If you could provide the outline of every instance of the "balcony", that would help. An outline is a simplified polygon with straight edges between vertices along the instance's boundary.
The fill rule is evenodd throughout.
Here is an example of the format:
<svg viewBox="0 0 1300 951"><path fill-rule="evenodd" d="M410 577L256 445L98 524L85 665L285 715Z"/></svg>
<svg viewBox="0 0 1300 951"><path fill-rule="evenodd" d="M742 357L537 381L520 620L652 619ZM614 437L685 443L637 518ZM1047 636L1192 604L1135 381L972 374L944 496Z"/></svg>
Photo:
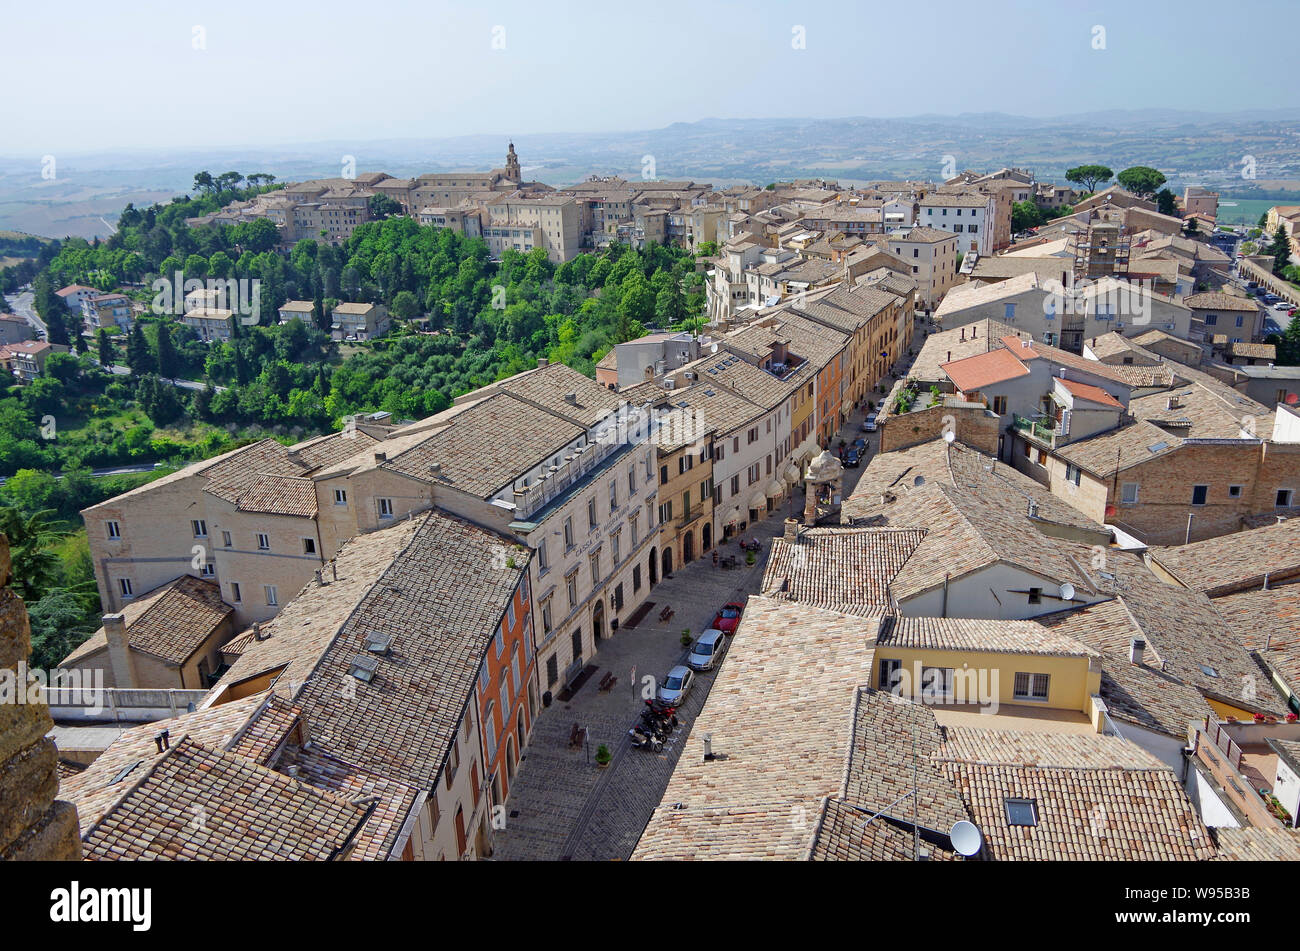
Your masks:
<svg viewBox="0 0 1300 951"><path fill-rule="evenodd" d="M566 455L559 466L550 466L547 472L526 488L515 490L515 520L541 521L549 511L591 483L596 475L608 469L612 463L628 454L634 447L635 443L610 441L589 443Z"/></svg>
<svg viewBox="0 0 1300 951"><path fill-rule="evenodd" d="M1055 448L1056 440L1062 435L1056 424L1055 420L1051 420L1051 425L1023 417L1013 413L1012 428L1050 447Z"/></svg>

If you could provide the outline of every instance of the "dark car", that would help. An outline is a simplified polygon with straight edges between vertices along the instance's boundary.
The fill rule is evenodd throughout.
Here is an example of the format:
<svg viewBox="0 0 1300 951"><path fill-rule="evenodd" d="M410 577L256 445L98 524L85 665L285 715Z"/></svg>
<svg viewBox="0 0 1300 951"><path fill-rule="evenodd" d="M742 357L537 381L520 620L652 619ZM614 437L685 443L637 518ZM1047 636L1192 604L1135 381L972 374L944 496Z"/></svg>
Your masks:
<svg viewBox="0 0 1300 951"><path fill-rule="evenodd" d="M860 453L865 450L867 443L865 439L861 437L854 440L852 445L858 449Z"/></svg>
<svg viewBox="0 0 1300 951"><path fill-rule="evenodd" d="M845 464L850 467L856 468L860 465L861 457L860 451L855 447L851 447L846 454Z"/></svg>
<svg viewBox="0 0 1300 951"><path fill-rule="evenodd" d="M736 630L743 611L743 604L733 602L725 604L721 610L717 613L709 626L710 628L720 630L729 635L734 634Z"/></svg>

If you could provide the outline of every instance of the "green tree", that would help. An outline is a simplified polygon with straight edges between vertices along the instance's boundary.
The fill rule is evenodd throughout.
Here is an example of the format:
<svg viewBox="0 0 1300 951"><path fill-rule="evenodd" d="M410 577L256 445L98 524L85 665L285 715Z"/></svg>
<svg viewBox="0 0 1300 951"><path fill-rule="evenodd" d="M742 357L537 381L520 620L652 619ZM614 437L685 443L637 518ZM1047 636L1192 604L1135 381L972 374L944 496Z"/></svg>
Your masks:
<svg viewBox="0 0 1300 951"><path fill-rule="evenodd" d="M1043 213L1033 201L1026 200L1014 203L1012 208L1011 227L1014 234L1042 225L1046 219Z"/></svg>
<svg viewBox="0 0 1300 951"><path fill-rule="evenodd" d="M128 337L126 352L127 364L133 377L137 379L155 371L156 365L152 351L149 346L141 322L137 320L133 325Z"/></svg>
<svg viewBox="0 0 1300 951"><path fill-rule="evenodd" d="M110 337L105 329L100 328L97 335L98 358L101 365L106 369L115 363L115 351Z"/></svg>
<svg viewBox="0 0 1300 951"><path fill-rule="evenodd" d="M410 291L404 290L399 292L394 296L392 304L392 311L395 316L401 319L410 319L419 313L419 302L415 294Z"/></svg>
<svg viewBox="0 0 1300 951"><path fill-rule="evenodd" d="M200 171L194 175L194 186L196 190L202 193L210 193L215 190L215 180L209 171Z"/></svg>
<svg viewBox="0 0 1300 951"><path fill-rule="evenodd" d="M1266 253L1274 259L1274 272L1279 273L1288 265L1291 253L1290 243L1286 232L1280 223L1266 252Z"/></svg>
<svg viewBox="0 0 1300 951"><path fill-rule="evenodd" d="M371 215L378 220L386 219L401 212L401 204L385 194L375 194L369 198L368 205Z"/></svg>
<svg viewBox="0 0 1300 951"><path fill-rule="evenodd" d="M0 529L9 539L11 559L11 586L24 601L33 600L59 580L62 566L57 554L51 551L52 546L67 536L69 532L52 521L53 509L43 509L26 513L13 506L2 506L0 510Z"/></svg>
<svg viewBox="0 0 1300 951"><path fill-rule="evenodd" d="M1114 173L1110 168L1099 164L1089 164L1075 167L1067 170L1065 176L1067 181L1082 186L1085 192L1095 191L1098 185L1111 179Z"/></svg>
<svg viewBox="0 0 1300 951"><path fill-rule="evenodd" d="M156 361L158 372L166 380L174 380L179 372L179 359L171 335L170 323L164 319L157 324Z"/></svg>
<svg viewBox="0 0 1300 951"><path fill-rule="evenodd" d="M1152 198L1166 181L1166 177L1156 169L1148 166L1136 166L1120 171L1116 177L1119 184L1128 191L1141 198Z"/></svg>

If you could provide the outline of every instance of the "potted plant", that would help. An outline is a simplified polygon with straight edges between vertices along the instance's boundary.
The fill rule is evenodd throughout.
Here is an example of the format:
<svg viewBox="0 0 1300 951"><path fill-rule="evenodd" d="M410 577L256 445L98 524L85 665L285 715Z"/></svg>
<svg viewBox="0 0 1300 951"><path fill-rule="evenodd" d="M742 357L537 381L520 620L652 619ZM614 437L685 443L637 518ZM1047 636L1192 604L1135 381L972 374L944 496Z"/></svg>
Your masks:
<svg viewBox="0 0 1300 951"><path fill-rule="evenodd" d="M756 554L752 551L748 551L746 554L746 564L750 566L754 565L756 562Z"/></svg>
<svg viewBox="0 0 1300 951"><path fill-rule="evenodd" d="M607 767L612 759L612 754L607 745L600 743L595 755L595 759L598 766L603 769Z"/></svg>
<svg viewBox="0 0 1300 951"><path fill-rule="evenodd" d="M688 646L691 642L692 638L690 629L683 629L680 638L682 646Z"/></svg>
<svg viewBox="0 0 1300 951"><path fill-rule="evenodd" d="M1295 723L1300 717L1294 712L1287 713L1285 718L1286 722L1291 723Z"/></svg>

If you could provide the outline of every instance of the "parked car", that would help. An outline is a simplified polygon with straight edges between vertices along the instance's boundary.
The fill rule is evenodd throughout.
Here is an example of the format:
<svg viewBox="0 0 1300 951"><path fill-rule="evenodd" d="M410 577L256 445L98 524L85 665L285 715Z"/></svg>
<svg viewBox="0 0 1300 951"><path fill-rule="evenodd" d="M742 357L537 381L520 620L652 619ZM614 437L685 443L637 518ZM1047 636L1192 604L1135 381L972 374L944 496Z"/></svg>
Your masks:
<svg viewBox="0 0 1300 951"><path fill-rule="evenodd" d="M1279 311L1289 311L1293 306L1288 301L1280 300L1273 304L1273 309Z"/></svg>
<svg viewBox="0 0 1300 951"><path fill-rule="evenodd" d="M683 665L677 665L670 669L665 677L660 683L657 690L657 700L679 707L685 700L694 682L694 675L690 669Z"/></svg>
<svg viewBox="0 0 1300 951"><path fill-rule="evenodd" d="M861 455L859 450L855 447L851 447L847 452L845 458L845 464L849 467L854 468L859 467L861 460Z"/></svg>
<svg viewBox="0 0 1300 951"><path fill-rule="evenodd" d="M733 602L725 604L721 610L716 614L709 628L720 630L729 635L735 633L743 610L743 604Z"/></svg>
<svg viewBox="0 0 1300 951"><path fill-rule="evenodd" d="M721 630L711 628L704 631L692 644L688 653L687 665L694 670L699 671L712 670L720 660L726 646L726 637Z"/></svg>
<svg viewBox="0 0 1300 951"><path fill-rule="evenodd" d="M872 413L867 416L862 425L862 431L867 432L874 432L878 429L877 418L877 414Z"/></svg>
<svg viewBox="0 0 1300 951"><path fill-rule="evenodd" d="M860 453L865 450L867 446L867 442L864 438L860 437L854 440L852 445L858 449Z"/></svg>

